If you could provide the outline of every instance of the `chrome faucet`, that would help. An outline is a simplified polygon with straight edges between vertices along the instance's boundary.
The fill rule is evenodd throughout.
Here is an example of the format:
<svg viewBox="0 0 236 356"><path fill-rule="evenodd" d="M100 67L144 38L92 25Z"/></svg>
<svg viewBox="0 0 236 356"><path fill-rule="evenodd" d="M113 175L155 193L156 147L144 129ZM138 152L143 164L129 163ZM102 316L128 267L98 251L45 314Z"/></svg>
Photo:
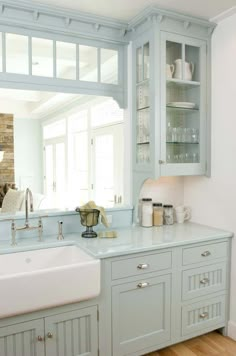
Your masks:
<svg viewBox="0 0 236 356"><path fill-rule="evenodd" d="M28 187L26 190L25 197L25 227L28 228L29 228L29 216L28 218L29 213L28 200L30 203L30 212L31 212L35 211L33 209L33 196L31 191Z"/></svg>
<svg viewBox="0 0 236 356"><path fill-rule="evenodd" d="M29 209L31 213L32 212L34 211L33 208L33 196L31 190L27 187L25 194L25 222L24 226L17 227L15 224L14 220L12 218L11 230L12 242L12 246L16 245L17 244L16 239L16 231L20 231L25 230L29 231L30 230L36 230L37 228L39 235L39 241L42 241L43 228L42 217L42 216L39 217L38 224L37 226L30 226L29 223ZM43 217L47 217L48 216L43 216Z"/></svg>

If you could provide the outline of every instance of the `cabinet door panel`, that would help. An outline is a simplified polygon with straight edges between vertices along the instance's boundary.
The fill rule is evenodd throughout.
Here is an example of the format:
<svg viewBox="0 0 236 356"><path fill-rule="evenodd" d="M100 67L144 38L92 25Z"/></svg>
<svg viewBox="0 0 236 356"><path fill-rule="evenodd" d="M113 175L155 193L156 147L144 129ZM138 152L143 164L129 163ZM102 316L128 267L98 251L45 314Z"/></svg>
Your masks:
<svg viewBox="0 0 236 356"><path fill-rule="evenodd" d="M93 356L97 355L98 349L97 320L97 307L91 307L82 309L45 318L46 351L46 356Z"/></svg>
<svg viewBox="0 0 236 356"><path fill-rule="evenodd" d="M139 280L135 282L123 284L112 288L113 341L113 355L125 355L152 346L170 339L170 291L171 275L166 275L153 278Z"/></svg>
<svg viewBox="0 0 236 356"><path fill-rule="evenodd" d="M43 319L39 319L34 321L26 322L0 328L0 356L44 356L44 344L43 340L38 342L38 336L44 337L44 328Z"/></svg>

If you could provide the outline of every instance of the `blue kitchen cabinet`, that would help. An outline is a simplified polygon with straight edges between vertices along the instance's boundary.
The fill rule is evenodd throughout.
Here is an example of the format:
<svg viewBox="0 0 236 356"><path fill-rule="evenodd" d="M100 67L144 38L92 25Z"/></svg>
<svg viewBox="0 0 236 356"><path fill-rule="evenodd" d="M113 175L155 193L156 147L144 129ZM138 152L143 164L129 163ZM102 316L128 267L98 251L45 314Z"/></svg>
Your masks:
<svg viewBox="0 0 236 356"><path fill-rule="evenodd" d="M50 316L46 316L51 311L45 311L42 318L28 321L24 321L24 319L30 318L30 314L16 317L13 321L9 319L9 325L7 325L7 319L4 326L0 327L0 356L86 356L97 356L98 352L97 306L83 308L74 310L73 307L68 311L62 313L54 314Z"/></svg>
<svg viewBox="0 0 236 356"><path fill-rule="evenodd" d="M161 276L143 278L116 286L112 287L112 319L113 341L113 356L121 356L130 354L135 352L139 352L146 347L148 347L165 342L170 340L170 314L171 292L171 274Z"/></svg>

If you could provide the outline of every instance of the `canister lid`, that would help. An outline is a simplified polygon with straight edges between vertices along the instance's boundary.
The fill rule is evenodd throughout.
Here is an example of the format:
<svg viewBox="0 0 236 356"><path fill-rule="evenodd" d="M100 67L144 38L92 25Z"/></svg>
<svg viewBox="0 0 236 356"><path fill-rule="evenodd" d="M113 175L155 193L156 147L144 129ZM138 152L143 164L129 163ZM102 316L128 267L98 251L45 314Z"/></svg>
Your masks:
<svg viewBox="0 0 236 356"><path fill-rule="evenodd" d="M142 202L143 201L149 202L153 200L150 198L142 198Z"/></svg>
<svg viewBox="0 0 236 356"><path fill-rule="evenodd" d="M173 205L163 205L164 208L173 208Z"/></svg>
<svg viewBox="0 0 236 356"><path fill-rule="evenodd" d="M153 206L158 207L162 207L162 203L153 203Z"/></svg>

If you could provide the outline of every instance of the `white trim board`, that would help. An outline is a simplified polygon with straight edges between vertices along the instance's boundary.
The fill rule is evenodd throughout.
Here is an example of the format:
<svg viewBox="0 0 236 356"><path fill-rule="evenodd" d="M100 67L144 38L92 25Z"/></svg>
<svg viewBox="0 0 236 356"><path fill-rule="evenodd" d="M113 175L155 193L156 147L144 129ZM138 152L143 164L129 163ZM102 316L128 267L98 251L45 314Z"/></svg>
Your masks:
<svg viewBox="0 0 236 356"><path fill-rule="evenodd" d="M228 323L228 329L227 336L236 341L236 322L230 320Z"/></svg>
<svg viewBox="0 0 236 356"><path fill-rule="evenodd" d="M211 22L218 23L227 18L235 14L236 12L236 6L234 6L230 8L216 16L210 19Z"/></svg>

